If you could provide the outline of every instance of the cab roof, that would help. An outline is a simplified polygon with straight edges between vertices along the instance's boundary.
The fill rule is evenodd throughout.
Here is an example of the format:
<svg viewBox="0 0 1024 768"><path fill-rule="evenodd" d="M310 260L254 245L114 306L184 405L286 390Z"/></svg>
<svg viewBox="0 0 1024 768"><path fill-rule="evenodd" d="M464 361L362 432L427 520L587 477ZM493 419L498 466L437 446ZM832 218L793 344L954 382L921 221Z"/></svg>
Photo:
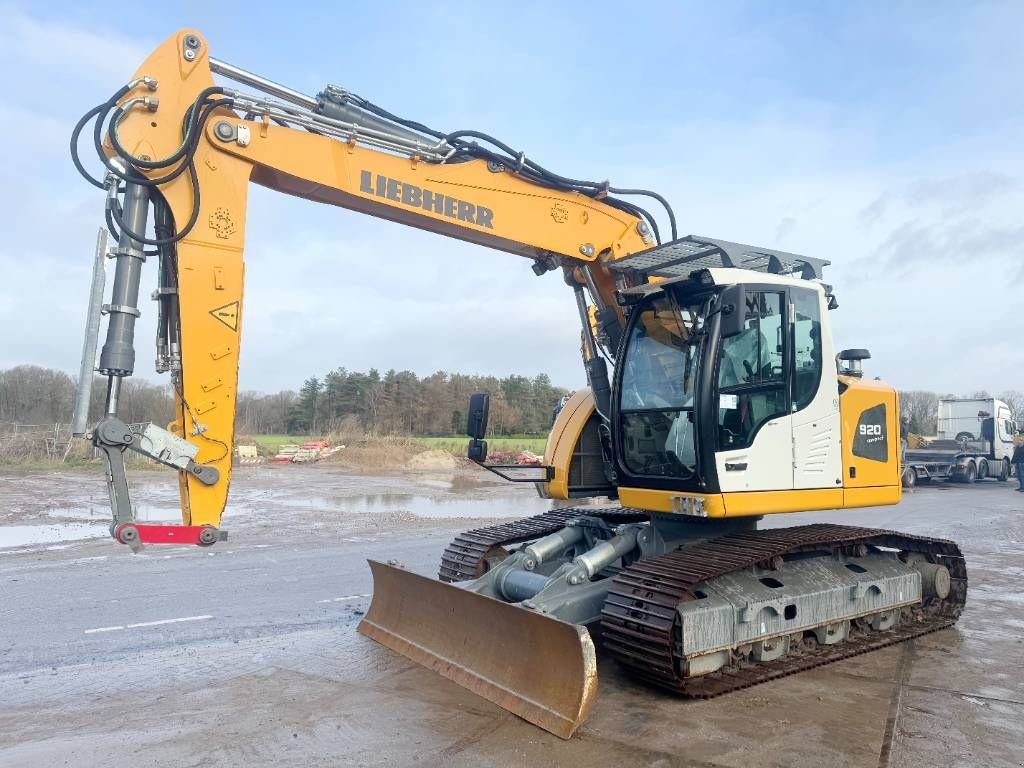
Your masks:
<svg viewBox="0 0 1024 768"><path fill-rule="evenodd" d="M807 280L823 280L822 269L830 264L828 260L802 256L772 249L694 235L688 236L609 263L607 267L610 271L624 275L635 284L649 282L653 278L668 280L687 277L700 269L730 268L754 271L767 274L791 276Z"/></svg>

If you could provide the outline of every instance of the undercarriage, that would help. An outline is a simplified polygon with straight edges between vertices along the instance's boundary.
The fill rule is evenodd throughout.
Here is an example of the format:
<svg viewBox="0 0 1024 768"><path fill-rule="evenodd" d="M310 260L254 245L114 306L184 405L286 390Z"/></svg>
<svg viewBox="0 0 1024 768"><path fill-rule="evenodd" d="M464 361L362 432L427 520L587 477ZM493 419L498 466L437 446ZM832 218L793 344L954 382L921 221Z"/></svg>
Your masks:
<svg viewBox="0 0 1024 768"><path fill-rule="evenodd" d="M568 737L584 719L596 689L596 661L591 634L631 677L687 697L708 698L929 633L954 624L966 600L967 571L959 548L951 542L882 530L827 524L757 530L757 519L717 520L654 514L623 508L578 507L463 533L445 549L438 582L375 562L374 603L359 630L556 734Z"/></svg>

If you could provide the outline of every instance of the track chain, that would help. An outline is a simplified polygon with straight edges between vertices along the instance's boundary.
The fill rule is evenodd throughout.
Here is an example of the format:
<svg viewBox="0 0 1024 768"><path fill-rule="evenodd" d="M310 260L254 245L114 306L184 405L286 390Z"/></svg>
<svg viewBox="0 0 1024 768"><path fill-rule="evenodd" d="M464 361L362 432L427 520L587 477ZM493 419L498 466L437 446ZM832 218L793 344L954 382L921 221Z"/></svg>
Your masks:
<svg viewBox="0 0 1024 768"><path fill-rule="evenodd" d="M627 673L647 683L693 698L709 698L923 635L953 625L966 602L967 580L966 566L960 549L953 542L881 530L829 524L817 524L788 528L751 531L705 540L663 555L629 565L615 576L601 616L603 643ZM912 619L887 632L853 635L844 642L792 653L776 661L759 664L742 663L705 676L688 678L681 647L681 636L676 609L681 601L695 599L694 590L703 582L754 566L770 568L775 559L804 550L853 554L863 545L922 552L949 568L952 586L946 600L930 599Z"/></svg>
<svg viewBox="0 0 1024 768"><path fill-rule="evenodd" d="M443 554L438 576L441 581L454 582L478 578L485 571L484 560L494 548L533 540L560 530L572 518L583 516L599 518L612 525L647 522L650 514L640 510L618 507L570 507L551 510L541 515L492 526L470 530L458 535L448 546Z"/></svg>

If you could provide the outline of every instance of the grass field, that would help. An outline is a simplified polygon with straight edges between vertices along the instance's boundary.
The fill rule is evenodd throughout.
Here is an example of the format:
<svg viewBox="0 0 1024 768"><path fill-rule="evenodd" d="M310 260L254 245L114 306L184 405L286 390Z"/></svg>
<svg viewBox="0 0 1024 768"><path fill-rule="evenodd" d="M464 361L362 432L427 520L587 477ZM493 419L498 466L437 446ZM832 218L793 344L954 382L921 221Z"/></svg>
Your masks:
<svg viewBox="0 0 1024 768"><path fill-rule="evenodd" d="M256 435L251 438L261 447L266 449L272 453L276 454L282 445L291 443L300 445L313 438L306 436L299 436L279 434L270 434L266 435Z"/></svg>
<svg viewBox="0 0 1024 768"><path fill-rule="evenodd" d="M538 454L543 453L546 437L524 436L487 438L489 451L528 451ZM424 448L444 450L459 456L465 455L468 438L456 436L457 437L430 437L412 438L415 442L424 446ZM288 443L301 444L314 438L307 436L271 434L269 435L257 435L252 438L258 445L272 453L277 453L281 446Z"/></svg>
<svg viewBox="0 0 1024 768"><path fill-rule="evenodd" d="M517 436L509 437L492 437L487 439L488 450L492 452L503 451L513 452L528 451L537 454L543 453L547 437ZM464 457L468 441L468 437L423 437L414 439L420 443L433 449L440 449Z"/></svg>

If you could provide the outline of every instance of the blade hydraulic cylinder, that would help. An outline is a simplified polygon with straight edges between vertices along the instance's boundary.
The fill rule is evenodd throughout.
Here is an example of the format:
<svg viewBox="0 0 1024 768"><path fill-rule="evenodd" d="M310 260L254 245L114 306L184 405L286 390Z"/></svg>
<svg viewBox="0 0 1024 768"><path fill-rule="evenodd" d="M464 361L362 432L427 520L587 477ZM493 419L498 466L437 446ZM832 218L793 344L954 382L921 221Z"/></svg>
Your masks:
<svg viewBox="0 0 1024 768"><path fill-rule="evenodd" d="M582 527L570 526L537 541L531 544L524 549L525 558L523 562L523 567L528 570L533 570L551 558L559 556L567 549L583 540L585 533Z"/></svg>

